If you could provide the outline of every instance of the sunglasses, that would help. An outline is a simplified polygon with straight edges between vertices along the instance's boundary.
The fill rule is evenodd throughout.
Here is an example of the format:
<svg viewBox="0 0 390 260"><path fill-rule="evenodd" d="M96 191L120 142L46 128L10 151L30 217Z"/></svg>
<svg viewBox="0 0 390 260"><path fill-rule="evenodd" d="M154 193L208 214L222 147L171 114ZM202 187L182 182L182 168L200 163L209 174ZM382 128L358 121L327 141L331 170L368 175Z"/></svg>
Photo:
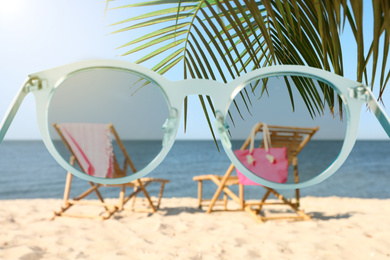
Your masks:
<svg viewBox="0 0 390 260"><path fill-rule="evenodd" d="M362 105L367 104L390 138L390 120L378 103L369 88L363 84L345 78L326 71L305 66L291 65L272 66L255 70L226 83L204 79L189 79L178 81L171 81L156 73L139 65L122 61L100 60L89 60L70 64L29 75L10 107L0 126L0 142L2 141L24 97L30 92L35 94L38 125L44 143L51 154L60 165L69 172L82 179L101 184L123 184L145 176L156 168L163 160L173 145L179 126L184 99L192 94L206 96L215 119L214 129L229 159L240 172L254 182L274 189L293 189L307 187L318 183L329 177L339 169L350 153L356 141ZM258 121L273 125L306 128L314 127L318 130L310 141L299 154L299 180L291 178L282 183L263 178L252 172L238 159L234 151L239 149L250 134L253 127ZM82 124L108 124L115 127L116 133L122 141L120 146L114 142L112 148L114 153L124 146L137 170L121 177L88 174L80 166L70 162L70 153L54 126L61 124ZM262 145L262 134L256 136L257 144ZM188 116L191 121L190 110Z"/></svg>

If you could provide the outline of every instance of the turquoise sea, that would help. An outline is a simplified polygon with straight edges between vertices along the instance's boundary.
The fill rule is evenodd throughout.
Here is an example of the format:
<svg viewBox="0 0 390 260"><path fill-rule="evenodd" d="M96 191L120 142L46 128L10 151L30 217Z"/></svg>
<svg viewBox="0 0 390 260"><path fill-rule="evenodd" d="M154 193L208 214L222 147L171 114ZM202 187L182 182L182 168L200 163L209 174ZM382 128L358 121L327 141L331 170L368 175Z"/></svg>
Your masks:
<svg viewBox="0 0 390 260"><path fill-rule="evenodd" d="M58 198L62 199L66 173L50 155L41 141L4 141L0 146L0 199ZM317 196L326 197L331 196L369 198L390 198L390 141L358 141L348 159L338 172L320 184L301 190L301 196ZM164 161L148 176L153 177L170 179L172 181L166 187L163 197L197 197L197 183L192 180L193 176L203 174L224 174L230 163L223 150L219 153L213 141L177 141ZM88 183L77 178L74 178L72 191L74 195L88 187ZM262 187L252 186L246 189L246 198L258 198L263 192ZM211 197L217 187L210 183L204 186L204 197ZM103 192L106 197L116 197L119 191L117 188L106 188ZM152 192L158 191L158 187L149 186ZM293 191L282 191L285 195L290 196ZM302 157L300 164L305 161ZM325 148L322 153L327 153Z"/></svg>

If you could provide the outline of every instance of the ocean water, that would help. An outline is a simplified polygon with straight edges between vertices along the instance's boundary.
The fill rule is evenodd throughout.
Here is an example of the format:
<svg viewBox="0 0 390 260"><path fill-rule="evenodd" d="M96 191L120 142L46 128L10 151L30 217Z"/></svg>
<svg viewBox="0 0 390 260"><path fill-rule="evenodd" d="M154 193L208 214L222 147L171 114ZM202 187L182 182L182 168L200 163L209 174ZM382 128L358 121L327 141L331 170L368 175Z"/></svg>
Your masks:
<svg viewBox="0 0 390 260"><path fill-rule="evenodd" d="M0 199L58 198L62 198L66 174L65 170L53 159L41 141L4 141L0 146ZM319 196L323 197L332 196L366 198L390 198L390 141L358 141L346 162L333 176L321 183L308 188L301 189L301 196ZM164 197L197 197L197 183L192 180L194 176L204 174L224 174L230 163L222 148L219 154L213 141L176 141L172 149L164 161L147 177L166 178L172 181L167 184L164 193ZM323 155L332 154L328 142L312 142L301 153L299 160L300 169L307 167L320 160L313 158L309 158L314 152L320 150ZM88 183L77 178L73 178L71 197L76 195L89 187ZM264 192L264 188L257 186L250 186L245 188L245 198L259 198ZM216 189L215 183L207 182L204 186L203 196L211 198ZM106 188L101 190L105 197L118 197L119 188ZM158 194L159 187L150 185L149 189L152 194ZM288 197L293 195L293 191L280 191Z"/></svg>

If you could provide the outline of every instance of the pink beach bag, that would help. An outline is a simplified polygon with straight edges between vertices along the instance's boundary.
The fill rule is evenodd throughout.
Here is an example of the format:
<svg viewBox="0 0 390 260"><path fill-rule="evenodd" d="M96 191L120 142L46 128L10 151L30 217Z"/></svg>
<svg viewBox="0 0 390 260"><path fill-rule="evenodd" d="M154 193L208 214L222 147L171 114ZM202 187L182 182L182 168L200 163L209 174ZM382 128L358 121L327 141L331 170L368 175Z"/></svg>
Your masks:
<svg viewBox="0 0 390 260"><path fill-rule="evenodd" d="M268 125L264 123L258 123L252 128L251 135L250 149L240 150L235 150L234 153L243 165L249 170L260 177L273 182L284 183L287 181L288 171L287 147L276 148L272 148L271 145ZM256 131L262 124L263 128L263 132L264 148L254 148L254 142ZM261 185L248 178L238 170L236 168L237 175L240 183L244 185Z"/></svg>

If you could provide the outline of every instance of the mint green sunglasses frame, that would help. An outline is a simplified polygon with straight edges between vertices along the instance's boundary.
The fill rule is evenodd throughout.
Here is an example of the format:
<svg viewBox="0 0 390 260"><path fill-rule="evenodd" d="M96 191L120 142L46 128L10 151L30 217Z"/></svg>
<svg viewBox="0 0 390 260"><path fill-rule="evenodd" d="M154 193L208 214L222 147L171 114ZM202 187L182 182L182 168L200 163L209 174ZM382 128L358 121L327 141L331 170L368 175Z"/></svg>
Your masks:
<svg viewBox="0 0 390 260"><path fill-rule="evenodd" d="M147 175L161 163L173 145L180 121L182 104L185 97L193 94L210 96L213 100L216 113L215 125L225 151L227 155L236 168L252 180L265 186L277 189L294 189L306 187L319 183L329 177L339 169L350 153L355 143L359 126L360 114L362 106L367 103L374 114L390 138L390 120L378 103L369 88L361 83L353 81L326 71L305 66L291 65L284 65L267 67L250 72L226 84L215 81L200 79L190 79L179 81L170 81L164 77L142 66L124 61L104 60L89 60L66 65L29 75L7 112L5 117L0 126L0 143L1 143L17 111L25 96L30 92L35 94L38 126L44 143L51 154L60 165L75 176L85 180L103 184L120 184L129 182ZM159 154L143 169L131 175L122 178L108 179L100 178L88 175L71 166L57 151L50 137L48 119L48 109L51 99L57 88L63 81L75 73L85 70L96 69L109 69L125 71L141 76L153 83L160 88L166 99L170 111L170 115L163 127L164 134L162 148ZM280 184L268 181L254 174L241 164L234 154L227 132L227 127L225 121L229 107L234 98L245 86L253 81L274 76L300 76L309 77L323 82L334 88L341 98L346 108L347 127L344 143L338 156L330 166L314 178L304 182Z"/></svg>

